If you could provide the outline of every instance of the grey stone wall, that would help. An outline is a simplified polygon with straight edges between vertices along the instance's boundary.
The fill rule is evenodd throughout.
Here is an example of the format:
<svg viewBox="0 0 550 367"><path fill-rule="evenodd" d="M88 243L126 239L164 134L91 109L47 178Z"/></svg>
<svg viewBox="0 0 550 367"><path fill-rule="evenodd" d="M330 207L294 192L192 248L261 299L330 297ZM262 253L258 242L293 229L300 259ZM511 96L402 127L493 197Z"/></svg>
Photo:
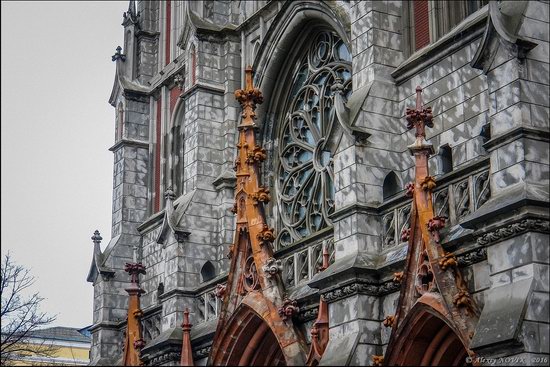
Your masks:
<svg viewBox="0 0 550 367"><path fill-rule="evenodd" d="M445 249L456 253L471 292L483 310L479 327L493 323L489 314L499 314L498 301L517 291L515 287L528 283L527 291L515 301L526 311L514 320L518 332L495 348L487 348L492 339L480 332L474 344L482 356L515 355L530 363L548 355L548 240L547 192L541 188L548 185L549 55L548 2L530 0L522 13L517 35L537 45L518 58L517 49L483 41L489 10L482 9L430 45L407 58L406 20L403 1L367 1L310 2L216 1L183 2L184 15L193 10L195 17L182 19L182 38L172 37L174 43L182 41L177 59L162 67L158 49L164 27L160 2L138 2L141 30L135 34L135 60L126 62L130 83L121 83L114 99L125 104L125 138L113 147L114 157L113 225L111 242L104 252L106 266L116 271L114 279L97 278L94 284L94 325L92 357L96 362L119 356L126 309L124 263L132 259L134 246L148 271L141 281L145 292L141 299L146 315L161 319L155 338L165 338L174 349L179 343L176 336L186 306L198 331L193 335L202 364L210 333L206 321L215 319L218 306L211 293L216 284L225 281L228 246L233 242L233 215L235 135L240 109L232 93L241 86L244 66L254 64L263 94L271 98L284 98L276 80L292 61L292 43L283 36L297 27L332 28L346 40L352 55L353 94L347 105L353 112L350 124L370 134L366 142L344 133L333 158L335 209L333 230L326 233L334 240L335 262L323 276L306 286L315 273L313 259L317 239L275 253L296 277L286 285L307 312L315 309L320 293L344 292L329 302L331 343L321 364L342 363L368 366L373 355L383 354L391 332L381 324L384 317L395 313L399 291L391 286L392 273L401 270L407 247L399 240L400 229L406 227L409 201L402 192L384 199L384 179L393 171L402 187L414 177L414 161L406 147L414 141L414 134L406 130L405 109L414 106L416 85L422 86L424 103L434 110L434 127L426 132L436 151L447 145L452 151L453 172L443 173L442 158L436 154L430 158L430 170L439 183L433 198L437 212L451 217L443 239ZM192 197L176 224L191 234L178 242L171 227L163 243L157 243L167 214L151 212L154 145L160 143L165 153L167 141L155 142L154 96L163 95L178 72L186 77L177 116L164 99L163 136L169 137L170 121L177 120L183 129L183 193L174 203L177 211ZM277 104L268 100L259 110L258 123L262 125L259 138L272 155L276 146ZM149 359L164 364L176 363L175 354L154 346L160 339L152 339L145 348ZM214 264L218 277L203 283L200 272L207 260ZM273 184L277 158L269 156L264 174L266 183ZM275 202L268 213L270 223L277 225ZM191 76L193 46L196 54L196 82ZM313 317L299 318L306 333ZM298 278L307 258L307 277ZM348 291L353 284L363 284L360 291ZM266 58L277 60L282 65L272 65Z"/></svg>

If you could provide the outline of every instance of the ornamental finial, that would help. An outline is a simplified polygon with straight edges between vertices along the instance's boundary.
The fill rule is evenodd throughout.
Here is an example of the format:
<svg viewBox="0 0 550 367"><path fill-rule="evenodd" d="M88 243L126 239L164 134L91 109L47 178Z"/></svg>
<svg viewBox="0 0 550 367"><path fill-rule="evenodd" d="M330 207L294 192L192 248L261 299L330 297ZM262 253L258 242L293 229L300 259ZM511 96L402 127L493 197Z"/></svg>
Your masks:
<svg viewBox="0 0 550 367"><path fill-rule="evenodd" d="M245 89L239 89L235 91L235 97L240 103L242 107L242 117L243 117L241 125L239 125L243 127L254 126L254 120L256 116L255 111L257 104L261 104L263 102L263 98L262 94L258 88L254 88L253 83L253 71L251 66L248 66L245 70Z"/></svg>
<svg viewBox="0 0 550 367"><path fill-rule="evenodd" d="M102 237L101 238L99 230L95 230L93 236L91 238L94 244L98 244L99 245L101 243Z"/></svg>
<svg viewBox="0 0 550 367"><path fill-rule="evenodd" d="M433 126L433 116L431 107L423 108L422 95L421 97L422 89L419 85L416 88L416 105L415 109L407 108L406 112L407 126L408 129L416 128L416 137L426 137L425 130L425 126L432 128Z"/></svg>

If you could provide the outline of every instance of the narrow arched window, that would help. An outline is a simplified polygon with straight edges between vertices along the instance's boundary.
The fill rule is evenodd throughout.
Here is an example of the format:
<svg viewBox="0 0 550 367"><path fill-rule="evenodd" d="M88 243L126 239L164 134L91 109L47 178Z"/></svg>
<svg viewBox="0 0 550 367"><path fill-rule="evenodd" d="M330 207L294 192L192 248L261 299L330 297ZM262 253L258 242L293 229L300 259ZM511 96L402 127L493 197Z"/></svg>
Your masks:
<svg viewBox="0 0 550 367"><path fill-rule="evenodd" d="M397 175L392 170L385 178L383 184L383 196L384 200L385 200L398 193L401 189Z"/></svg>
<svg viewBox="0 0 550 367"><path fill-rule="evenodd" d="M119 102L117 109L116 123L115 132L115 137L116 141L118 141L123 138L124 120L124 110L122 102Z"/></svg>
<svg viewBox="0 0 550 367"><path fill-rule="evenodd" d="M452 151L449 145L443 145L445 146L441 146L438 152L439 166L439 173L441 174L445 174L451 172L453 169Z"/></svg>
<svg viewBox="0 0 550 367"><path fill-rule="evenodd" d="M208 261L202 266L201 271L201 281L204 282L208 281L214 278L215 278L216 274L215 268L213 264L209 261Z"/></svg>
<svg viewBox="0 0 550 367"><path fill-rule="evenodd" d="M189 69L191 74L190 76L191 86L193 86L196 82L196 75L197 61L196 48L194 44L191 45L190 56L190 63L191 65Z"/></svg>

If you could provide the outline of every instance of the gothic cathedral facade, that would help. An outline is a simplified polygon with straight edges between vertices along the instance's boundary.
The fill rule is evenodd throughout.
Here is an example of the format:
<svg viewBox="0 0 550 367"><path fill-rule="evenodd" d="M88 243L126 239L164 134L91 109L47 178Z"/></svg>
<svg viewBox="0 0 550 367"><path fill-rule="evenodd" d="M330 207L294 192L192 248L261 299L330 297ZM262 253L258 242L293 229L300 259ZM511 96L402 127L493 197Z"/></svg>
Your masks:
<svg viewBox="0 0 550 367"><path fill-rule="evenodd" d="M549 1L420 0L242 1L132 1L122 18L124 43L112 57L116 70L110 101L115 110L112 227L108 245L96 231L91 265L87 280L94 286L91 364L200 365L481 365L502 362L513 365L547 365L550 359L549 252L549 84Z"/></svg>

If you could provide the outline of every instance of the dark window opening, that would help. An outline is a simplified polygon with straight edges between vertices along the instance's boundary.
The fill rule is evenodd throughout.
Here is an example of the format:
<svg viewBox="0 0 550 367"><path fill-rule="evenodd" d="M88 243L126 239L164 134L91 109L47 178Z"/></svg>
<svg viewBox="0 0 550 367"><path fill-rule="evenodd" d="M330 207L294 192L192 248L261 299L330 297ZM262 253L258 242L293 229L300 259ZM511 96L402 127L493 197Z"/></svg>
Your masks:
<svg viewBox="0 0 550 367"><path fill-rule="evenodd" d="M450 172L453 170L452 151L449 145L445 145L445 146L440 147L438 154L439 156L440 170L440 174L445 174Z"/></svg>
<svg viewBox="0 0 550 367"><path fill-rule="evenodd" d="M207 261L203 266L201 269L201 274L202 282L205 282L215 278L216 274L215 268L213 264L209 261Z"/></svg>
<svg viewBox="0 0 550 367"><path fill-rule="evenodd" d="M385 177L383 185L383 196L384 200L398 193L401 189L397 175L392 171Z"/></svg>

